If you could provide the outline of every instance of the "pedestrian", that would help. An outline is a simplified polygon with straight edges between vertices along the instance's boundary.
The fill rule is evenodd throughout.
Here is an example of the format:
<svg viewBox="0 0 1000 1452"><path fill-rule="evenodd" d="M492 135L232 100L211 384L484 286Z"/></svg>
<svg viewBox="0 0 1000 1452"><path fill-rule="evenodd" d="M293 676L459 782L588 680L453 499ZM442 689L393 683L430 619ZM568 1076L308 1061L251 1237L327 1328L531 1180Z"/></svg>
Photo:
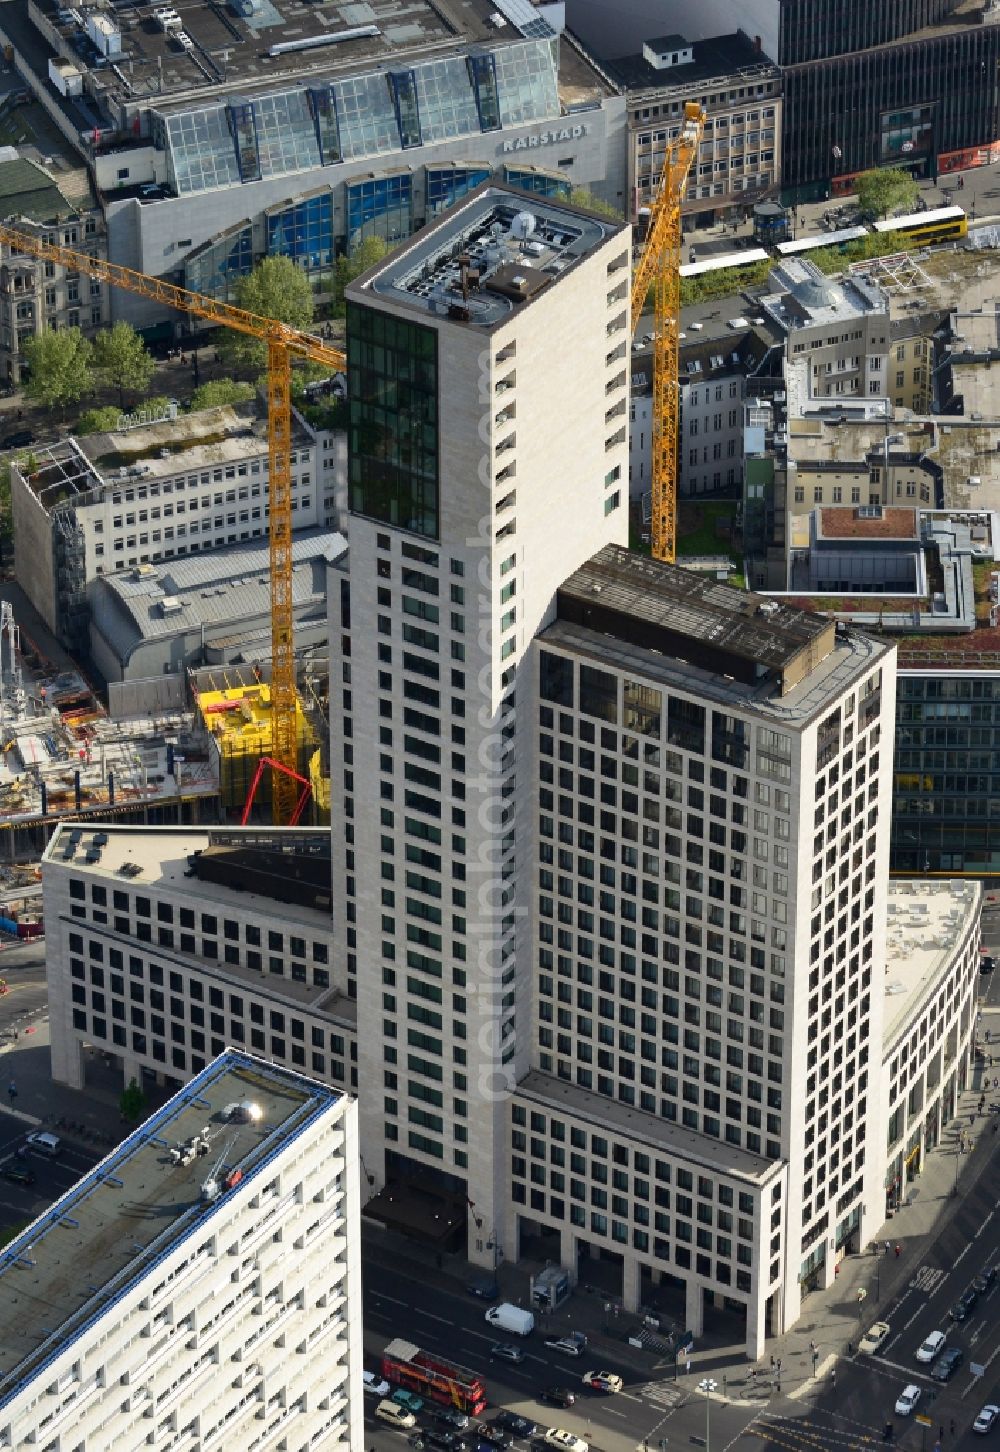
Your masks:
<svg viewBox="0 0 1000 1452"><path fill-rule="evenodd" d="M955 1419L952 1417L950 1420L950 1434L954 1435L956 1430L956 1426Z"/></svg>
<svg viewBox="0 0 1000 1452"><path fill-rule="evenodd" d="M895 1257L898 1259L901 1255L901 1245L897 1243L895 1246Z"/></svg>
<svg viewBox="0 0 1000 1452"><path fill-rule="evenodd" d="M772 1373L775 1368L775 1358L773 1354L770 1357L770 1366Z"/></svg>
<svg viewBox="0 0 1000 1452"><path fill-rule="evenodd" d="M890 1251L890 1241L886 1240L884 1243L884 1253L887 1258Z"/></svg>
<svg viewBox="0 0 1000 1452"><path fill-rule="evenodd" d="M780 1356L776 1361L776 1368L779 1375L780 1376L782 1362Z"/></svg>
<svg viewBox="0 0 1000 1452"><path fill-rule="evenodd" d="M817 1347L814 1341L810 1340L809 1347L811 1354L815 1355L817 1351Z"/></svg>
<svg viewBox="0 0 1000 1452"><path fill-rule="evenodd" d="M943 1423L939 1428L939 1441L942 1441L944 1437L944 1428Z"/></svg>

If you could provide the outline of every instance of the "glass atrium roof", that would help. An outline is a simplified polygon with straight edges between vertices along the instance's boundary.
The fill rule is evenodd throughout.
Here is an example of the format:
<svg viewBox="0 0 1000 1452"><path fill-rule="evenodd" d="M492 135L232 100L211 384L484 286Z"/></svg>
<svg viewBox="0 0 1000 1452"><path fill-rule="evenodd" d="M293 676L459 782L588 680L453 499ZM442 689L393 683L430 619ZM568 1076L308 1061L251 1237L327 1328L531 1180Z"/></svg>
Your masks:
<svg viewBox="0 0 1000 1452"><path fill-rule="evenodd" d="M556 59L552 39L523 40L491 51L431 60L395 70L368 72L340 80L251 98L243 97L161 117L172 181L178 194L207 190L339 162L393 153L439 141L560 116Z"/></svg>

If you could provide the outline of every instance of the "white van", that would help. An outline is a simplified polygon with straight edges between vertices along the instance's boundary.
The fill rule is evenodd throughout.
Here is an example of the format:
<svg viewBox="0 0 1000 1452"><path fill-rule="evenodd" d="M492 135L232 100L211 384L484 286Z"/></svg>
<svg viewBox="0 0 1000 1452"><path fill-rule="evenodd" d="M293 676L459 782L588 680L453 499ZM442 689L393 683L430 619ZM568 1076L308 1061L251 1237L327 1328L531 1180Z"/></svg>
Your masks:
<svg viewBox="0 0 1000 1452"><path fill-rule="evenodd" d="M61 1152L61 1140L56 1136L47 1132L35 1132L27 1136L25 1143L27 1148L34 1152L47 1157L54 1158Z"/></svg>
<svg viewBox="0 0 1000 1452"><path fill-rule="evenodd" d="M492 1326L507 1332L525 1337L533 1331L535 1323L534 1315L529 1311L506 1302L502 1302L492 1307L485 1313L485 1320Z"/></svg>
<svg viewBox="0 0 1000 1452"><path fill-rule="evenodd" d="M375 1416L379 1419L400 1430L408 1430L416 1426L416 1416L399 1403L387 1399L381 1401L376 1409Z"/></svg>

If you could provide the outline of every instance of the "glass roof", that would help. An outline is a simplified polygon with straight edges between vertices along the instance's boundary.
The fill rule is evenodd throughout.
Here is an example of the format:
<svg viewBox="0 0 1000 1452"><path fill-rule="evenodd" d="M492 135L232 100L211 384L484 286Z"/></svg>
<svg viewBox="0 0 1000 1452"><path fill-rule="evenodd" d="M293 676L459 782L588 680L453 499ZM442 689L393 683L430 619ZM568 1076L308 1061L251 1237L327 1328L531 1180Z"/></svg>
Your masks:
<svg viewBox="0 0 1000 1452"><path fill-rule="evenodd" d="M293 90L266 94L238 104L252 106L253 124L238 129L244 150L243 173L248 179L294 173L322 165L317 122L325 127L324 140L329 149L334 135L328 120L315 115L304 87ZM164 116L169 167L178 194L234 185L241 180L236 144L237 118L230 102ZM340 159L347 161L402 151L403 140L387 73L368 72L330 84L339 132ZM554 46L548 39L516 41L491 52L495 63L501 124L508 127L560 116ZM422 144L477 134L482 130L470 65L465 55L418 62L411 69L415 81L419 115L419 134ZM259 167L254 166L245 149L256 144Z"/></svg>

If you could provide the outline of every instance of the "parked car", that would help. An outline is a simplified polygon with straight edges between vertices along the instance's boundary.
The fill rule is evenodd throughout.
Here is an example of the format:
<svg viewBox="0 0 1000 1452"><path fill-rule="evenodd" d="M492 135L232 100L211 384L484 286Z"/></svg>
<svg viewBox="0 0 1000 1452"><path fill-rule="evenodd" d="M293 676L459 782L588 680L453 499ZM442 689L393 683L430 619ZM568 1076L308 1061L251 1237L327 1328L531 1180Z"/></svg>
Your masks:
<svg viewBox="0 0 1000 1452"><path fill-rule="evenodd" d="M583 1384L593 1391L609 1395L621 1392L624 1384L621 1375L608 1371L588 1371L582 1378Z"/></svg>
<svg viewBox="0 0 1000 1452"><path fill-rule="evenodd" d="M0 447L14 449L27 447L35 442L35 435L29 430L18 430L4 436L0 441Z"/></svg>
<svg viewBox="0 0 1000 1452"><path fill-rule="evenodd" d="M469 1294L485 1301L497 1301L501 1294L500 1288L494 1277L487 1277L471 1281L466 1285L466 1289Z"/></svg>
<svg viewBox="0 0 1000 1452"><path fill-rule="evenodd" d="M890 1334L890 1327L888 1323L883 1321L876 1321L869 1329L862 1338L859 1344L859 1352L866 1354L873 1354L879 1350Z"/></svg>
<svg viewBox="0 0 1000 1452"><path fill-rule="evenodd" d="M990 955L983 955L980 961L980 972L987 975L995 970L997 961L995 957Z"/></svg>
<svg viewBox="0 0 1000 1452"><path fill-rule="evenodd" d="M559 1452L589 1452L589 1445L586 1441L565 1429L555 1428L548 1428L544 1434L543 1440L546 1445L559 1449Z"/></svg>
<svg viewBox="0 0 1000 1452"><path fill-rule="evenodd" d="M997 1271L996 1267L991 1266L983 1269L975 1278L972 1284L978 1295L983 1295L992 1287L996 1280L997 1276Z"/></svg>
<svg viewBox="0 0 1000 1452"><path fill-rule="evenodd" d="M904 1389L897 1399L895 1405L895 1412L899 1415L903 1416L911 1414L919 1403L921 1396L921 1388L915 1384L911 1384Z"/></svg>
<svg viewBox="0 0 1000 1452"><path fill-rule="evenodd" d="M939 1355L931 1370L931 1378L939 1382L948 1382L964 1361L964 1353L960 1347L950 1347Z"/></svg>
<svg viewBox="0 0 1000 1452"><path fill-rule="evenodd" d="M391 1390L389 1382L369 1370L363 1370L363 1391L381 1399L388 1398Z"/></svg>
<svg viewBox="0 0 1000 1452"><path fill-rule="evenodd" d="M575 1394L567 1388L560 1386L550 1386L542 1391L539 1396L540 1400L564 1409L571 1407L576 1402Z"/></svg>
<svg viewBox="0 0 1000 1452"><path fill-rule="evenodd" d="M526 1354L522 1348L509 1343L495 1343L490 1348L489 1355L491 1359L498 1359L517 1364L524 1360Z"/></svg>
<svg viewBox="0 0 1000 1452"><path fill-rule="evenodd" d="M515 1437L530 1440L535 1436L538 1430L537 1424L529 1419L511 1411L505 1411L497 1416L493 1424L493 1428L500 1428L502 1432L509 1433Z"/></svg>
<svg viewBox="0 0 1000 1452"><path fill-rule="evenodd" d="M23 1186L32 1186L35 1182L35 1174L25 1166L15 1161L4 1165L2 1171L3 1177L10 1182Z"/></svg>
<svg viewBox="0 0 1000 1452"><path fill-rule="evenodd" d="M968 1319L976 1305L978 1300L978 1295L974 1288L970 1286L960 1297L951 1309L950 1316L956 1323L961 1323Z"/></svg>
<svg viewBox="0 0 1000 1452"><path fill-rule="evenodd" d="M469 1443L460 1437L457 1432L440 1428L424 1429L420 1434L426 1447L431 1449L435 1452L470 1452Z"/></svg>
<svg viewBox="0 0 1000 1452"><path fill-rule="evenodd" d="M923 1363L932 1363L945 1346L946 1336L944 1332L936 1330L927 1337L916 1352L916 1360Z"/></svg>
<svg viewBox="0 0 1000 1452"><path fill-rule="evenodd" d="M470 1427L470 1419L468 1415L455 1407L440 1408L435 1414L435 1421L444 1426L458 1432L465 1432Z"/></svg>
<svg viewBox="0 0 1000 1452"><path fill-rule="evenodd" d="M1000 1415L1000 1407L995 1404L988 1404L983 1407L972 1425L973 1433L984 1434L990 1432Z"/></svg>
<svg viewBox="0 0 1000 1452"><path fill-rule="evenodd" d="M424 1400L407 1389L397 1388L391 1395L390 1400L404 1407L415 1415L419 1414L424 1409Z"/></svg>

